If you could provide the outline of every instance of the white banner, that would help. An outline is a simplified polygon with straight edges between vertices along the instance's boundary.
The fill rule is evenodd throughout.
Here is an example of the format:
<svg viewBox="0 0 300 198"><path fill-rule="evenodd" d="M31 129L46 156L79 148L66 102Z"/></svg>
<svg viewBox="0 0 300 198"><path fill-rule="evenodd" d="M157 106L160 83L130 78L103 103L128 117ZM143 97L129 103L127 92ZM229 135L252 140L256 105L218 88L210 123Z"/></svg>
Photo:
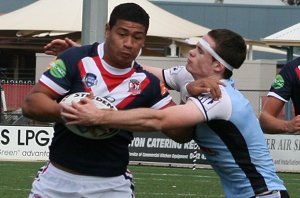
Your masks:
<svg viewBox="0 0 300 198"><path fill-rule="evenodd" d="M51 142L53 135L54 131L52 127L17 126L0 126L0 160L24 160L28 161L33 160L48 160L49 154L49 150L48 148Z"/></svg>
<svg viewBox="0 0 300 198"><path fill-rule="evenodd" d="M267 144L276 167L276 170L282 172L282 171L287 172L300 172L300 135L295 135L271 134L265 134Z"/></svg>
<svg viewBox="0 0 300 198"><path fill-rule="evenodd" d="M52 127L16 126L0 126L0 160L24 160L28 161L35 160L48 160L49 154L49 148L54 131ZM267 144L274 161L277 171L284 172L300 172L300 135L283 135L265 134ZM138 153L138 149L140 149L141 145L137 146L131 145L130 147L131 153ZM133 143L138 141L142 137L136 137ZM150 149L146 145L144 149ZM179 148L173 147L170 149L177 149ZM162 152L164 152L162 148Z"/></svg>

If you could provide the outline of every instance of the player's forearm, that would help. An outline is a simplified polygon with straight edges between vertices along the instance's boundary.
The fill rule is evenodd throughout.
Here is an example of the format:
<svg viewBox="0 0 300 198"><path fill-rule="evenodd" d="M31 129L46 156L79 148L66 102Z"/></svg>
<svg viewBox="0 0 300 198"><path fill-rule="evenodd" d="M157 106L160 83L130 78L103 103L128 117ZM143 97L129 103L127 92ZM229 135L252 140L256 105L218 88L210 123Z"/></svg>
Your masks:
<svg viewBox="0 0 300 198"><path fill-rule="evenodd" d="M288 127L288 121L280 119L277 118L270 115L266 113L261 113L259 118L260 124L264 132L267 133L274 134L288 132L289 128Z"/></svg>
<svg viewBox="0 0 300 198"><path fill-rule="evenodd" d="M133 131L161 131L170 138L179 143L183 143L188 142L192 139L194 131L194 127L187 127L183 128L181 125L175 126L178 122L175 124L169 119L165 115L166 110L157 110L151 109L139 108L139 109L120 111L105 111L103 115L98 119L97 123L105 126L109 128L121 128Z"/></svg>
<svg viewBox="0 0 300 198"><path fill-rule="evenodd" d="M158 131L162 130L162 124L160 116L159 117L160 113L158 110L142 108L137 109L121 111L100 111L98 115L102 114L99 118L98 116L97 124L107 126L105 127L121 128L129 130L138 131Z"/></svg>

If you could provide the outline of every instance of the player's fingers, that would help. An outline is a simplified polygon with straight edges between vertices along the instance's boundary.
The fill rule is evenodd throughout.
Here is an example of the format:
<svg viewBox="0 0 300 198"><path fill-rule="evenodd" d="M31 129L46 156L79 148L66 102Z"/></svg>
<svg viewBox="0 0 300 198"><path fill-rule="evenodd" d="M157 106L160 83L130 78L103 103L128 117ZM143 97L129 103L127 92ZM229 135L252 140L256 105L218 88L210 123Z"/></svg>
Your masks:
<svg viewBox="0 0 300 198"><path fill-rule="evenodd" d="M87 96L80 99L80 104L93 104L92 101L92 100L94 97L95 96L90 97L92 96L88 95Z"/></svg>
<svg viewBox="0 0 300 198"><path fill-rule="evenodd" d="M48 55L51 55L56 56L57 54L57 53L51 50L46 50L44 53Z"/></svg>
<svg viewBox="0 0 300 198"><path fill-rule="evenodd" d="M81 46L72 40L68 38L65 38L65 40L68 45L68 46L73 47L78 47Z"/></svg>
<svg viewBox="0 0 300 198"><path fill-rule="evenodd" d="M219 87L220 86L215 86L211 88L211 93L213 98L215 99L219 99L221 96L221 91Z"/></svg>
<svg viewBox="0 0 300 198"><path fill-rule="evenodd" d="M63 107L62 108L61 112L72 114L74 114L78 112L77 109L72 106L67 105L63 104L59 104Z"/></svg>
<svg viewBox="0 0 300 198"><path fill-rule="evenodd" d="M75 120L79 117L75 116L77 115L71 114L67 112L62 111L61 114L61 116L63 119L64 120L67 122L72 121L70 120Z"/></svg>
<svg viewBox="0 0 300 198"><path fill-rule="evenodd" d="M65 123L68 123L69 121L76 120L78 117L76 114L72 113L67 109L69 108L65 108L60 112L60 116Z"/></svg>
<svg viewBox="0 0 300 198"><path fill-rule="evenodd" d="M225 83L221 81L217 81L218 84L223 86L227 86L226 85Z"/></svg>
<svg viewBox="0 0 300 198"><path fill-rule="evenodd" d="M91 99L95 98L94 97L94 96L93 92L91 92L85 97L87 97Z"/></svg>

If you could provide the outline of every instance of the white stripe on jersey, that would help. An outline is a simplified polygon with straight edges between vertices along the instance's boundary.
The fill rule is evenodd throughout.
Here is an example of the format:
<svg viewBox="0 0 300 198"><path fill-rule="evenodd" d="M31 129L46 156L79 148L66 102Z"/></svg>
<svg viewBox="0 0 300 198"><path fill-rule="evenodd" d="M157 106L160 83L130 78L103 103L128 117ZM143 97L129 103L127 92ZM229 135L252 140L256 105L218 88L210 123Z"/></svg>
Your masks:
<svg viewBox="0 0 300 198"><path fill-rule="evenodd" d="M276 98L285 102L289 102L274 92L270 92L266 95L268 96L272 96Z"/></svg>
<svg viewBox="0 0 300 198"><path fill-rule="evenodd" d="M63 88L56 83L54 82L49 78L43 74L40 79L40 81L49 87L58 94L60 95L64 95L70 90L67 90Z"/></svg>
<svg viewBox="0 0 300 198"><path fill-rule="evenodd" d="M154 109L160 109L165 106L167 105L165 104L169 104L172 99L171 95L168 95L168 96L164 98L157 103L152 106L151 108Z"/></svg>

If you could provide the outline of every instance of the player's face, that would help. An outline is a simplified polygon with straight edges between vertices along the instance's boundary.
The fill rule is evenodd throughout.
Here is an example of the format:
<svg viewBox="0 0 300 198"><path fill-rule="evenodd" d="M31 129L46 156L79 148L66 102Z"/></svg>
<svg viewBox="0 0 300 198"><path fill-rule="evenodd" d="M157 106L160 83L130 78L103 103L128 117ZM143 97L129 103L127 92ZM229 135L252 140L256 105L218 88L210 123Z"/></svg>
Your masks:
<svg viewBox="0 0 300 198"><path fill-rule="evenodd" d="M145 27L141 24L129 21L123 20L117 20L116 24L112 28L107 25L105 35L106 36L104 56L104 60L111 65L118 68L126 68L131 66L131 62L136 58L140 50L143 46L145 41L146 36L146 32Z"/></svg>
<svg viewBox="0 0 300 198"><path fill-rule="evenodd" d="M205 50L202 45L198 43L195 48L189 51L189 54L186 66L186 68L192 75L195 79L197 79L214 75L213 71L213 67L216 61L215 60L208 51ZM206 36L203 36L203 39L207 41L214 50L215 48L215 43L208 35L204 35Z"/></svg>

